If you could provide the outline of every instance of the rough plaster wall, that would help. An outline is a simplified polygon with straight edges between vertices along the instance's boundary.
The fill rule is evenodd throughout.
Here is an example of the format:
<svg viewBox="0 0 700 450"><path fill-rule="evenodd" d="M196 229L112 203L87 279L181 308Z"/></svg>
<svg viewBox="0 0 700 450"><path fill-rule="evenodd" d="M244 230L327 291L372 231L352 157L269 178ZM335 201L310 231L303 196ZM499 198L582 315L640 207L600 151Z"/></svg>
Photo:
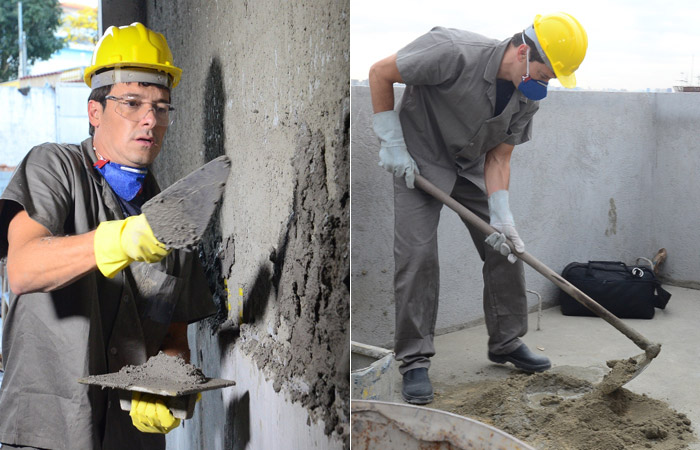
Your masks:
<svg viewBox="0 0 700 450"><path fill-rule="evenodd" d="M106 30L109 26L121 26L128 25L134 22L140 22L145 24L147 21L146 13L147 13L143 0L99 0L99 12L102 18L102 31Z"/></svg>
<svg viewBox="0 0 700 450"><path fill-rule="evenodd" d="M656 108L658 99L675 94L639 94L555 91L548 94L535 118L532 141L516 148L512 161L511 188L511 205L519 231L528 251L556 271L561 271L568 262L611 259L632 263L638 256L651 257L662 244L659 237L668 234L654 222L667 223L652 205L654 196L670 211L671 192L658 193L666 178L656 175L658 133L671 133L656 125L661 112L673 122L674 115ZM390 176L377 166L378 143L372 134L369 88L355 85L352 89L352 234L352 294L353 340L378 345L392 345L393 339L393 202ZM438 232L441 267L441 290L437 329L442 332L482 319L481 293L483 284L480 271L481 263L461 222L453 212L444 207ZM527 287L541 294L546 305L557 303L557 288L528 266L526 270ZM686 106L675 102L669 109L684 115ZM681 158L674 158L666 173L684 162ZM528 294L530 308L535 306L538 297ZM675 126L673 133L687 133L687 127ZM686 143L693 138L687 135L679 143ZM403 89L396 87L396 95L401 95Z"/></svg>
<svg viewBox="0 0 700 450"><path fill-rule="evenodd" d="M241 379L233 391L204 394L207 407L190 423L186 439L198 448L264 448L265 432L276 437L284 449L282 431L299 421L309 430L308 448L314 448L316 426L328 436L329 441L348 446L349 373L347 350L349 339L349 3L331 1L307 3L275 1L208 2L151 0L147 3L149 26L164 33L184 75L172 98L178 115L167 136L163 151L155 165L158 178L165 187L205 162L225 153L232 159L232 169L219 215L202 248L202 256L221 313L216 318L189 328L194 360L208 375ZM270 414L269 405L284 402L302 405L307 414ZM251 365L264 381L230 368L233 361ZM260 383L271 383L275 398L253 396ZM236 320L244 318L239 331L220 327L226 318Z"/></svg>
<svg viewBox="0 0 700 450"><path fill-rule="evenodd" d="M652 219L654 233L651 240L654 248L666 247L669 255L664 268L663 276L667 281L698 289L700 288L700 245L698 241L698 223L700 223L700 209L697 204L700 194L700 143L697 132L700 121L700 95L693 95L689 93L677 94L659 94L656 98L656 106L654 121L657 136L654 143L656 150L653 162L656 170L650 203L645 204Z"/></svg>

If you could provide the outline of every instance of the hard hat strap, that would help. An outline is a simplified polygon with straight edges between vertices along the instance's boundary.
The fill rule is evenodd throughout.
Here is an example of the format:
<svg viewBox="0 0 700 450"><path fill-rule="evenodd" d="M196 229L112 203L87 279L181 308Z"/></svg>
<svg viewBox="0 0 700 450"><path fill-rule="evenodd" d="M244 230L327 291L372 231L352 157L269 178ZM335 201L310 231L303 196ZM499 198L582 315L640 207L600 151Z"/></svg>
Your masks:
<svg viewBox="0 0 700 450"><path fill-rule="evenodd" d="M550 70L554 71L551 63L547 55L541 45L534 29L534 26L531 26L524 30L524 35L531 39L535 44L536 49L539 54L542 58L546 65ZM523 43L526 43L524 37L523 39Z"/></svg>
<svg viewBox="0 0 700 450"><path fill-rule="evenodd" d="M92 76L92 89L115 84L120 83L139 82L155 84L170 88L172 83L171 77L164 72L160 72L152 70L131 67L125 68L117 67L101 72Z"/></svg>

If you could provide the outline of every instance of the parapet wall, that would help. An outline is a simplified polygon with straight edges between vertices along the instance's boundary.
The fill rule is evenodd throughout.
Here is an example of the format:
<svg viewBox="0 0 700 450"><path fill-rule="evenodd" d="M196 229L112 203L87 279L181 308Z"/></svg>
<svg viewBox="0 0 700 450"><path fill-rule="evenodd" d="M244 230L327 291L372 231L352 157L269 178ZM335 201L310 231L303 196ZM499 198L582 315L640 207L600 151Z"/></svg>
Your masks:
<svg viewBox="0 0 700 450"><path fill-rule="evenodd" d="M700 210L697 205L699 187L700 145L695 134L700 119L700 95L673 93L616 93L577 91L552 91L542 103L534 121L532 141L516 148L512 159L511 206L520 235L524 239L527 251L559 273L569 261L618 260L633 264L638 257L651 258L659 248L666 247L669 256L662 271L665 282L700 287L700 244L696 236ZM393 199L390 175L377 165L379 144L371 129L371 106L368 86L352 86L352 296L353 340L376 345L393 345L394 313L392 284L393 276ZM444 207L439 228L439 244L441 271L440 307L437 327L439 333L483 319L481 263L465 228L455 213ZM547 305L557 304L558 289L532 269L526 268L527 287L539 293ZM538 297L529 294L529 305L534 308ZM404 89L396 86L396 98Z"/></svg>

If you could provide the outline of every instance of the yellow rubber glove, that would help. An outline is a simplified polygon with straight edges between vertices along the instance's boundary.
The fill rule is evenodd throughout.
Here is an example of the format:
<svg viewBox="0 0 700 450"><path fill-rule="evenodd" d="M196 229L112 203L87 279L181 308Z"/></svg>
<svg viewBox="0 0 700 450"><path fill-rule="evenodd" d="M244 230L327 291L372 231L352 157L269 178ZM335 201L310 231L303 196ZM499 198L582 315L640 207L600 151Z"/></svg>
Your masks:
<svg viewBox="0 0 700 450"><path fill-rule="evenodd" d="M164 404L163 397L151 394L142 393L133 391L132 394L132 400L130 414L133 424L139 431L147 433L156 433L165 434L179 426L181 421L173 416L169 409Z"/></svg>
<svg viewBox="0 0 700 450"><path fill-rule="evenodd" d="M96 230L94 242L94 248L97 265L101 273L109 278L113 278L116 274L134 261L138 261L151 263L159 261L170 252L155 236L144 214L120 220L108 221L100 223Z"/></svg>

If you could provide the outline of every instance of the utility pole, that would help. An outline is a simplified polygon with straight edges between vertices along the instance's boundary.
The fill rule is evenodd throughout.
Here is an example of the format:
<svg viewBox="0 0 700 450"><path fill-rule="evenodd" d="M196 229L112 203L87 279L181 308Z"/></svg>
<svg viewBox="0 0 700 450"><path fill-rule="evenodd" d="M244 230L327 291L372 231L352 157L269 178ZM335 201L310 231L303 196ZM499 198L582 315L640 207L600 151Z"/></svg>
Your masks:
<svg viewBox="0 0 700 450"><path fill-rule="evenodd" d="M20 0L18 3L18 17L19 39L19 69L18 78L21 78L27 75L27 56L26 35L23 30L23 24L22 3Z"/></svg>

